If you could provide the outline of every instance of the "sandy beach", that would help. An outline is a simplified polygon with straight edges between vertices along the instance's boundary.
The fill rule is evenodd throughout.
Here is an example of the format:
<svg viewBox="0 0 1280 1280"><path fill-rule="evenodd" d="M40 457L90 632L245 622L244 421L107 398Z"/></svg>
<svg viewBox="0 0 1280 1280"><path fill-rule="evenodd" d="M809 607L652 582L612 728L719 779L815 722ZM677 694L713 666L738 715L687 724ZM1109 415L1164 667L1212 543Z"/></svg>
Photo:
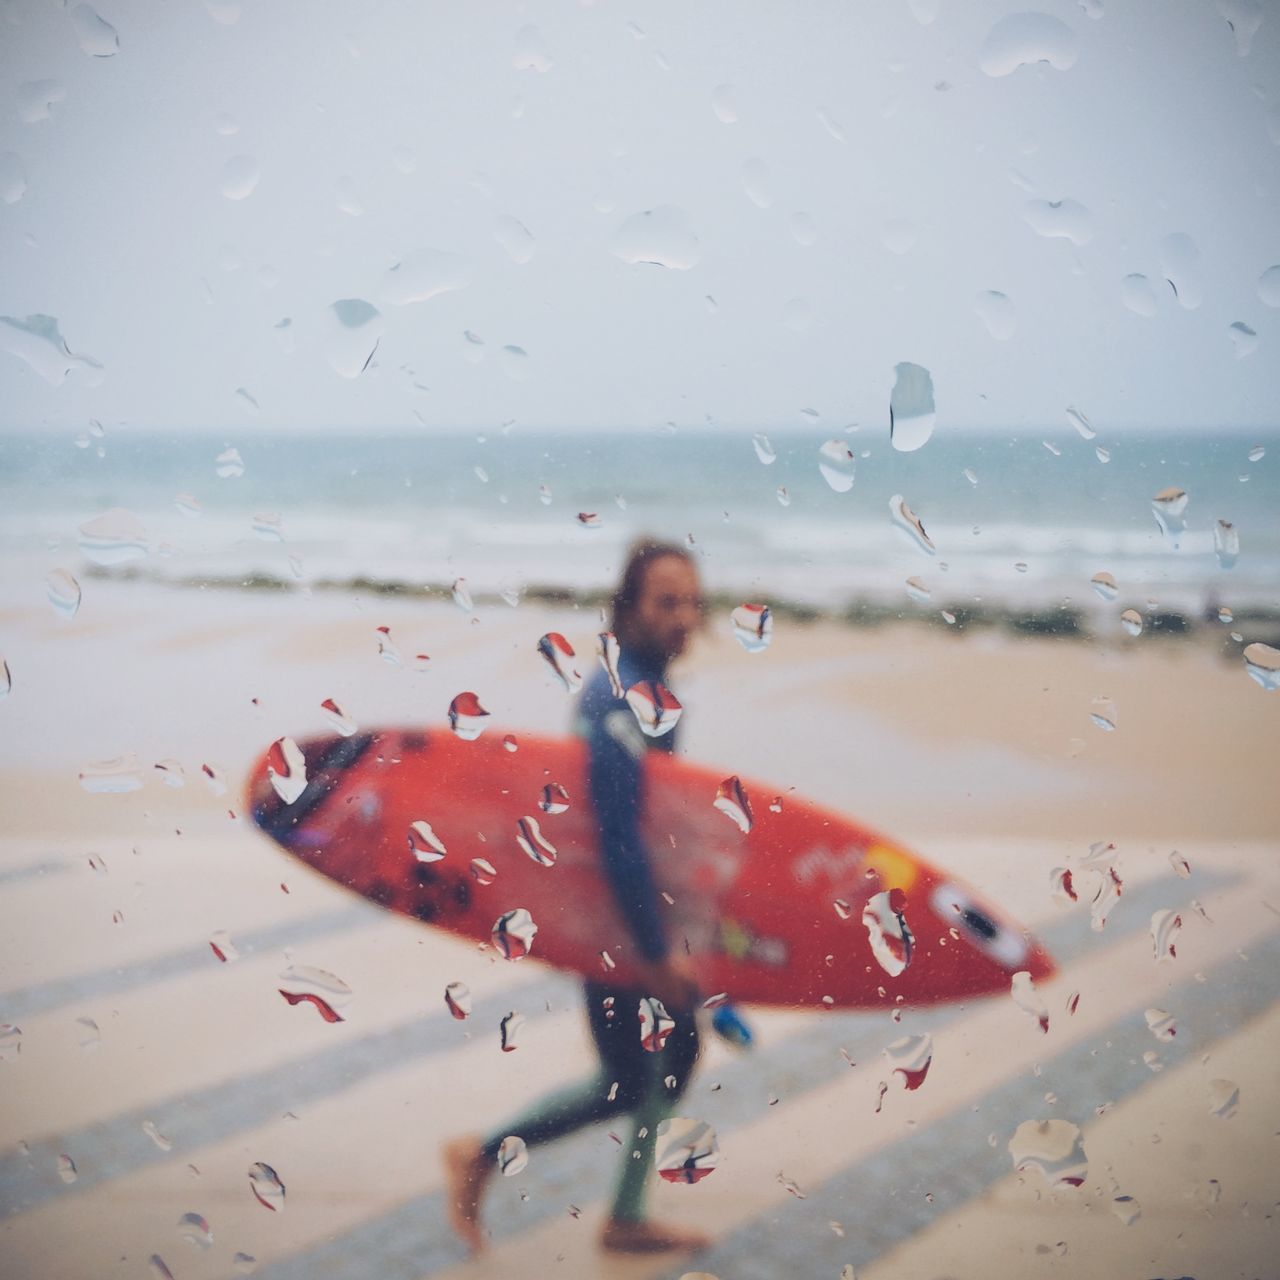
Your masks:
<svg viewBox="0 0 1280 1280"><path fill-rule="evenodd" d="M1007 998L886 1017L753 1010L758 1046L744 1055L712 1042L681 1110L716 1125L725 1161L704 1183L656 1188L654 1211L715 1236L706 1257L621 1262L598 1253L594 1241L619 1150L605 1126L533 1154L523 1175L497 1180L486 1210L492 1248L469 1262L446 1228L437 1150L445 1138L489 1126L551 1085L586 1073L589 1056L575 982L535 963L517 965L356 900L278 851L242 814L244 772L271 739L325 730L320 702L333 697L361 727L443 724L453 694L477 690L500 730L563 733L570 703L534 650L539 635L556 629L587 655L600 621L588 608L408 601L359 595L178 590L98 579L71 622L7 589L0 629L13 690L3 704L0 1020L20 1028L1 1041L3 1240L7 1276L51 1276L314 1277L540 1274L625 1277L835 1275L849 1262L861 1277L1262 1276L1275 1273L1274 1136L1280 1121L1274 988L1280 965L1280 808L1273 782L1277 698L1252 684L1223 634L1080 641L908 625L781 621L766 653L745 654L719 615L671 679L688 710L682 754L805 795L887 831L972 884L1046 941L1061 969L1044 991L1049 1033ZM1055 1117L1080 1125L1089 1168L1083 1186L1055 1189L1036 1171L1016 1173L1007 1145L1021 1122ZM1102 932L1090 930L1087 904L1055 905L1049 872L1112 840L1125 890ZM339 1025L279 1000L276 976L290 962L338 973L355 993ZM920 1091L877 1097L889 1040L922 1029L934 1036L935 1064ZM91 794L78 775L110 759L136 769L136 791ZM1176 960L1155 963L1149 919L1161 907L1184 916ZM247 1170L267 1163L287 1189L282 1213L254 1200ZM472 986L477 1010L466 1024L447 1017L442 987L458 979ZM497 1019L514 1007L529 1018L519 1053L498 1052ZM1178 1035L1162 1041L1146 1025L1150 1008L1175 1016ZM220 964L209 941L224 930L239 957ZM1114 705L1113 732L1091 722L1097 697ZM378 655L377 627L387 626L402 662Z"/></svg>

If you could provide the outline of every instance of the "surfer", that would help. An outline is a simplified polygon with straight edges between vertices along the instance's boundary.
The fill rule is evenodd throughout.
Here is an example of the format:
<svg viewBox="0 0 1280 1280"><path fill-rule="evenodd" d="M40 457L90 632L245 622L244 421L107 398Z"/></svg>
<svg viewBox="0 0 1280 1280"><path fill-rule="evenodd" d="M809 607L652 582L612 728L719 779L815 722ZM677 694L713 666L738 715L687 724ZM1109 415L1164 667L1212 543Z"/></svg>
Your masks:
<svg viewBox="0 0 1280 1280"><path fill-rule="evenodd" d="M625 699L616 696L607 673L602 669L586 684L578 708L574 730L587 741L589 792L599 830L604 869L616 903L647 970L644 986L621 988L593 980L584 983L588 1021L600 1064L594 1078L546 1097L486 1136L457 1139L444 1149L452 1226L473 1251L481 1250L480 1207L485 1187L496 1166L498 1148L507 1135L519 1135L529 1147L563 1137L595 1122L626 1112L632 1118L631 1138L623 1146L622 1171L602 1237L602 1248L628 1254L700 1249L709 1242L705 1236L648 1220L646 1194L658 1126L685 1089L700 1049L695 1014L700 998L689 962L667 936L662 917L663 904L639 830L644 781L642 762L647 749L674 751L674 730L659 738L646 738ZM665 682L668 664L683 653L702 621L703 607L699 578L690 554L679 546L644 539L632 549L612 601L611 626L619 645L617 671L623 690L639 682ZM638 1013L641 998L660 998L675 1025L660 1052L649 1052L642 1046Z"/></svg>

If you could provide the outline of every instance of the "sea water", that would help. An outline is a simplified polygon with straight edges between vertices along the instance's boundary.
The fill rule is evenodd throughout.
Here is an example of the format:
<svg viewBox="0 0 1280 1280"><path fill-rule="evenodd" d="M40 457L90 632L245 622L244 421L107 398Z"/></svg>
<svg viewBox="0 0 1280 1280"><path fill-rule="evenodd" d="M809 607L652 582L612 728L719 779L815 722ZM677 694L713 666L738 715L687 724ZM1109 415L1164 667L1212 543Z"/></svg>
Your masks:
<svg viewBox="0 0 1280 1280"><path fill-rule="evenodd" d="M473 593L600 593L614 582L628 546L640 534L671 540L694 552L709 592L836 613L860 602L921 614L958 604L996 612L1052 608L1280 609L1280 437L1275 432L1129 431L1087 441L1068 426L1009 433L940 430L916 453L895 452L885 431L770 430L665 428L569 433L522 428L484 433L172 433L122 428L77 440L63 431L0 436L0 559L8 589L41 591L49 571L88 569L79 542L79 527L115 507L131 512L147 533L142 553L113 571L179 585L444 588L461 576ZM1153 497L1170 488L1186 491L1185 528L1173 537L1153 515ZM853 484L833 488L819 466L833 437L849 448ZM890 500L904 500L926 530L933 552L894 527ZM1215 554L1214 533L1222 519L1238 530L1240 552L1230 568ZM1113 605L1095 598L1089 579L1103 569L1115 576L1120 595ZM760 430L770 438L777 459L765 465L751 438ZM244 467L217 463L233 447Z"/></svg>

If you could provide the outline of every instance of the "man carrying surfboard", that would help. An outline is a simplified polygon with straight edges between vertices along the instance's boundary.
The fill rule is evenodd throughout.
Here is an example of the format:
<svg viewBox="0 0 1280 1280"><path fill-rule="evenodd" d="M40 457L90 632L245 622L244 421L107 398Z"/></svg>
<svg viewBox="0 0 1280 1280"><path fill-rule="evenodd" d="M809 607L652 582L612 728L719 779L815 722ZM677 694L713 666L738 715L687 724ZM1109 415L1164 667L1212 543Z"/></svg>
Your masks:
<svg viewBox="0 0 1280 1280"><path fill-rule="evenodd" d="M648 738L608 673L600 669L583 689L574 730L587 741L589 794L599 832L603 871L646 972L644 986L619 988L591 980L585 984L588 1023L601 1065L594 1078L546 1097L486 1136L458 1139L444 1149L450 1211L455 1230L474 1252L481 1250L480 1205L503 1138L517 1134L530 1147L565 1136L595 1122L626 1112L632 1116L632 1135L623 1148L623 1168L602 1237L602 1248L626 1254L698 1249L709 1242L703 1235L652 1222L646 1216L645 1201L657 1128L684 1090L700 1050L695 1014L700 997L689 962L668 937L663 920L663 903L639 829L644 789L643 757L648 749L674 751L674 731ZM698 574L689 553L677 545L645 540L633 547L612 601L611 624L619 646L616 674L622 691L644 682L665 682L668 664L683 653L702 621L703 605ZM652 1052L642 1043L639 1007L645 997L657 997L674 1023L662 1049Z"/></svg>

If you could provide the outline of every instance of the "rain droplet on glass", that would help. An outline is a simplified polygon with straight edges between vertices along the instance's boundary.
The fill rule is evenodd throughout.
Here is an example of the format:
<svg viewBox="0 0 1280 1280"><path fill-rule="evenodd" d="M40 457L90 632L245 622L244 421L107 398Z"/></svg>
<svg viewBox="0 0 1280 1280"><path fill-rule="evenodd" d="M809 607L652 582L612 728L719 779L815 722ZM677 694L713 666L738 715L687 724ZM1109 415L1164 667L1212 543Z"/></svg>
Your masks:
<svg viewBox="0 0 1280 1280"><path fill-rule="evenodd" d="M255 189L260 179L260 167L255 159L246 155L237 155L227 160L223 166L219 183L219 190L225 198L236 201L246 199Z"/></svg>
<svg viewBox="0 0 1280 1280"><path fill-rule="evenodd" d="M142 786L141 767L136 757L132 753L112 760L86 765L78 774L79 785L86 791L93 794L106 794L125 793L139 790Z"/></svg>
<svg viewBox="0 0 1280 1280"><path fill-rule="evenodd" d="M277 989L289 1005L308 1004L329 1024L345 1021L338 1010L350 1003L354 993L349 985L330 971L312 965L298 964L287 967L279 976L283 986Z"/></svg>
<svg viewBox="0 0 1280 1280"><path fill-rule="evenodd" d="M731 620L734 636L748 653L756 653L767 649L771 642L773 629L772 612L766 604L743 604L734 609L731 614Z"/></svg>
<svg viewBox="0 0 1280 1280"><path fill-rule="evenodd" d="M518 1136L512 1135L506 1137L501 1141L497 1155L497 1161L500 1172L506 1177L514 1177L524 1170L528 1162L527 1144Z"/></svg>
<svg viewBox="0 0 1280 1280"><path fill-rule="evenodd" d="M427 248L413 251L400 258L383 275L378 297L389 305L405 306L426 301L438 295L463 289L469 285L472 273L470 261L457 253ZM468 344L478 350L483 347L483 339L466 330L465 337Z"/></svg>
<svg viewBox="0 0 1280 1280"><path fill-rule="evenodd" d="M640 999L638 1009L641 1045L648 1052L659 1052L664 1048L668 1037L674 1029L675 1023L668 1013L662 1001L655 997L647 996Z"/></svg>
<svg viewBox="0 0 1280 1280"><path fill-rule="evenodd" d="M430 823L423 820L416 820L410 824L407 837L409 849L419 863L430 863L442 860L447 854L446 847L435 833Z"/></svg>
<svg viewBox="0 0 1280 1280"><path fill-rule="evenodd" d="M1215 522L1214 535L1214 550L1220 569L1230 569L1234 566L1239 555L1240 547L1239 532L1231 521L1220 519Z"/></svg>
<svg viewBox="0 0 1280 1280"><path fill-rule="evenodd" d="M558 852L555 846L542 834L538 820L530 815L518 819L516 836L517 844L528 857L543 867L550 867L555 864Z"/></svg>
<svg viewBox="0 0 1280 1280"><path fill-rule="evenodd" d="M862 925L867 930L869 944L873 955L882 969L892 977L901 975L911 963L915 940L905 916L906 898L900 889L892 889L874 894L867 900L862 913Z"/></svg>
<svg viewBox="0 0 1280 1280"><path fill-rule="evenodd" d="M1173 1040L1177 1034L1177 1023L1175 1018L1165 1010L1157 1008L1150 1008L1145 1011L1145 1018L1148 1028L1158 1040Z"/></svg>
<svg viewBox="0 0 1280 1280"><path fill-rule="evenodd" d="M347 714L336 700L330 698L324 700L319 706L324 715L326 720L340 736L349 737L357 733L357 725Z"/></svg>
<svg viewBox="0 0 1280 1280"><path fill-rule="evenodd" d="M681 715L683 708L673 693L657 680L639 681L626 690L625 698L634 713L642 731L648 737L660 737L673 730Z"/></svg>
<svg viewBox="0 0 1280 1280"><path fill-rule="evenodd" d="M1176 548L1179 535L1186 529L1185 514L1189 500L1187 492L1175 486L1170 486L1159 491L1152 500L1152 511L1157 524L1163 535L1171 538Z"/></svg>
<svg viewBox="0 0 1280 1280"><path fill-rule="evenodd" d="M1063 867L1055 867L1050 874L1050 888L1053 899L1058 906L1066 907L1078 901L1078 895L1074 886L1073 875L1070 869Z"/></svg>
<svg viewBox="0 0 1280 1280"><path fill-rule="evenodd" d="M1006 15L995 23L984 42L979 58L980 69L989 77L1009 76L1021 66L1045 63L1059 71L1071 69L1078 57L1078 40L1073 30L1057 18L1045 13L1024 12Z"/></svg>
<svg viewBox="0 0 1280 1280"><path fill-rule="evenodd" d="M1116 711L1114 703L1110 698L1104 695L1099 695L1092 698L1090 716L1093 724L1100 729L1110 732L1116 728Z"/></svg>
<svg viewBox="0 0 1280 1280"><path fill-rule="evenodd" d="M113 508L79 526L78 545L83 554L94 563L103 566L113 566L146 556L150 544L147 531L136 515L122 508Z"/></svg>
<svg viewBox="0 0 1280 1280"><path fill-rule="evenodd" d="M620 650L616 636L610 632L604 632L597 635L597 656L609 679L613 698L623 698L623 690L618 670Z"/></svg>
<svg viewBox="0 0 1280 1280"><path fill-rule="evenodd" d="M491 885L497 877L497 870L490 861L484 858L476 857L471 860L469 869L472 877L478 885L485 886Z"/></svg>
<svg viewBox="0 0 1280 1280"><path fill-rule="evenodd" d="M76 1164L70 1156L65 1154L60 1154L57 1159L57 1171L62 1183L69 1184L75 1182L78 1175Z"/></svg>
<svg viewBox="0 0 1280 1280"><path fill-rule="evenodd" d="M1226 1119L1233 1117L1238 1109L1239 1099L1239 1087L1235 1082L1224 1078L1215 1078L1209 1082L1209 1110L1211 1114Z"/></svg>
<svg viewBox="0 0 1280 1280"><path fill-rule="evenodd" d="M748 197L758 208L769 209L773 202L768 165L760 158L750 158L744 162L741 172L743 185Z"/></svg>
<svg viewBox="0 0 1280 1280"><path fill-rule="evenodd" d="M1044 1034L1049 1031L1049 1016L1047 1006L1043 999L1035 989L1029 972L1021 971L1012 975L1011 986L1011 995L1015 1004L1034 1018Z"/></svg>
<svg viewBox="0 0 1280 1280"><path fill-rule="evenodd" d="M905 1036L896 1040L884 1049L884 1053L893 1074L901 1077L903 1087L910 1092L918 1089L924 1082L932 1062L933 1044L931 1035L927 1034Z"/></svg>
<svg viewBox="0 0 1280 1280"><path fill-rule="evenodd" d="M1088 243L1093 237L1092 218L1087 206L1069 197L1054 201L1042 200L1027 201L1023 208L1023 218L1036 233L1045 238L1062 238L1077 246Z"/></svg>
<svg viewBox="0 0 1280 1280"><path fill-rule="evenodd" d="M52 79L43 79L38 81L30 81L19 84L16 95L19 116L24 123L36 123L53 118L52 107L66 100L66 90L62 83Z"/></svg>
<svg viewBox="0 0 1280 1280"><path fill-rule="evenodd" d="M893 525L914 546L929 555L936 555L936 547L925 531L922 521L908 505L902 495L895 493L888 502Z"/></svg>
<svg viewBox="0 0 1280 1280"><path fill-rule="evenodd" d="M1134 637L1138 636L1143 631L1143 622L1141 614L1136 610L1131 608L1123 611L1120 616L1120 622L1122 627L1127 634Z"/></svg>
<svg viewBox="0 0 1280 1280"><path fill-rule="evenodd" d="M501 215L495 221L494 234L496 239L514 263L521 265L527 264L534 256L536 245L533 235L523 223L509 215Z"/></svg>
<svg viewBox="0 0 1280 1280"><path fill-rule="evenodd" d="M476 693L469 691L464 691L452 699L448 711L448 716L451 728L457 737L465 741L472 741L479 737L486 726L489 713L480 703Z"/></svg>
<svg viewBox="0 0 1280 1280"><path fill-rule="evenodd" d="M1005 342L1014 336L1017 325L1016 311L1012 302L1007 295L999 291L987 290L979 293L975 305L975 312L993 338Z"/></svg>
<svg viewBox="0 0 1280 1280"><path fill-rule="evenodd" d="M75 617L80 606L82 594L79 583L71 573L63 569L55 569L48 576L46 583L47 598L54 611L61 617L69 621Z"/></svg>
<svg viewBox="0 0 1280 1280"><path fill-rule="evenodd" d="M765 465L771 465L776 461L777 455L767 436L757 432L752 438L753 447L760 462Z"/></svg>
<svg viewBox="0 0 1280 1280"><path fill-rule="evenodd" d="M148 1119L143 1121L141 1125L142 1132L162 1151L168 1151L172 1149L172 1141L160 1131L154 1122Z"/></svg>
<svg viewBox="0 0 1280 1280"><path fill-rule="evenodd" d="M541 636L536 648L546 661L561 683L566 692L571 693L581 688L583 678L574 665L575 655L574 650L562 634L553 632Z"/></svg>
<svg viewBox="0 0 1280 1280"><path fill-rule="evenodd" d="M683 209L672 205L664 205L632 215L621 225L611 240L610 249L613 255L630 264L650 264L677 270L687 270L695 266L701 258L701 245L690 228L688 216Z"/></svg>
<svg viewBox="0 0 1280 1280"><path fill-rule="evenodd" d="M187 1212L182 1215L178 1223L179 1232L183 1238L195 1245L204 1249L211 1248L214 1242L212 1230L207 1220L200 1214L193 1212Z"/></svg>
<svg viewBox="0 0 1280 1280"><path fill-rule="evenodd" d="M751 808L748 795L739 778L735 775L723 780L719 785L713 804L716 809L725 814L736 824L743 833L749 833L753 824Z"/></svg>
<svg viewBox="0 0 1280 1280"><path fill-rule="evenodd" d="M1016 1172L1039 1171L1051 1189L1081 1186L1087 1175L1087 1160L1081 1131L1077 1125L1061 1119L1033 1120L1021 1122L1009 1142L1008 1147Z"/></svg>
<svg viewBox="0 0 1280 1280"><path fill-rule="evenodd" d="M1118 587L1114 577L1110 572L1101 571L1092 576L1091 584L1096 594L1105 601L1114 601L1118 595Z"/></svg>
<svg viewBox="0 0 1280 1280"><path fill-rule="evenodd" d="M1160 909L1153 913L1151 920L1151 930L1155 959L1161 961L1176 959L1176 946L1177 938L1182 926L1181 916L1177 911L1169 909Z"/></svg>
<svg viewBox="0 0 1280 1280"><path fill-rule="evenodd" d="M1189 310L1198 308L1202 300L1202 275L1199 251L1192 238L1184 233L1175 233L1164 238L1160 244L1160 258L1163 273L1180 305Z"/></svg>
<svg viewBox="0 0 1280 1280"><path fill-rule="evenodd" d="M284 736L274 742L268 750L266 759L268 776L275 790L286 806L295 803L307 787L307 777L305 757L293 739Z"/></svg>
<svg viewBox="0 0 1280 1280"><path fill-rule="evenodd" d="M469 1017L472 1011L472 998L470 989L467 984L460 981L450 983L446 986L444 996L446 1005L452 1017L457 1020L464 1020Z"/></svg>
<svg viewBox="0 0 1280 1280"><path fill-rule="evenodd" d="M223 963L230 963L239 959L239 953L228 931L224 930L217 930L209 937L209 946L216 959Z"/></svg>
<svg viewBox="0 0 1280 1280"><path fill-rule="evenodd" d="M825 442L818 450L818 464L820 472L832 490L838 493L848 492L853 486L855 478L855 462L853 453L843 440L833 439Z"/></svg>
<svg viewBox="0 0 1280 1280"><path fill-rule="evenodd" d="M385 329L385 322L380 312L367 301L357 298L345 298L331 303L325 312L325 354L330 367L343 378L353 379L361 375L371 363Z"/></svg>
<svg viewBox="0 0 1280 1280"><path fill-rule="evenodd" d="M1092 427L1084 412L1073 406L1069 406L1065 412L1067 421L1079 434L1084 440L1092 440L1096 438L1097 433Z"/></svg>
<svg viewBox="0 0 1280 1280"><path fill-rule="evenodd" d="M215 473L220 478L238 478L244 474L244 464L238 449L229 447L215 457Z"/></svg>
<svg viewBox="0 0 1280 1280"><path fill-rule="evenodd" d="M519 1046L519 1040L526 1024L526 1019L520 1012L512 1011L502 1017L500 1021L500 1047L502 1052L514 1052Z"/></svg>
<svg viewBox="0 0 1280 1280"><path fill-rule="evenodd" d="M1258 333L1252 327L1241 321L1236 321L1228 326L1228 335L1233 343L1235 358L1240 359L1253 353L1259 345Z"/></svg>
<svg viewBox="0 0 1280 1280"><path fill-rule="evenodd" d="M538 928L526 908L514 908L500 916L494 923L491 933L492 943L505 960L518 960L529 954Z"/></svg>
<svg viewBox="0 0 1280 1280"><path fill-rule="evenodd" d="M81 3L70 11L70 19L82 52L91 57L104 58L114 56L119 51L119 40L117 30L107 22L88 3Z"/></svg>
<svg viewBox="0 0 1280 1280"><path fill-rule="evenodd" d="M452 599L455 605L465 612L472 612L474 606L472 596L464 578L458 578L452 584L451 593Z"/></svg>
<svg viewBox="0 0 1280 1280"><path fill-rule="evenodd" d="M900 362L895 367L895 383L891 393L889 414L891 443L896 450L906 452L921 448L931 437L936 418L936 410L932 380L928 370L921 366L910 362Z"/></svg>
<svg viewBox="0 0 1280 1280"><path fill-rule="evenodd" d="M1247 674L1262 688L1267 691L1280 691L1280 650L1261 642L1254 642L1246 646L1243 653Z"/></svg>
<svg viewBox="0 0 1280 1280"><path fill-rule="evenodd" d="M1143 317L1153 317L1158 311L1158 302L1156 294L1147 276L1139 273L1133 273L1125 276L1121 282L1121 301L1131 312Z"/></svg>
<svg viewBox="0 0 1280 1280"><path fill-rule="evenodd" d="M656 1132L655 1163L660 1177L666 1182L684 1184L696 1183L712 1173L719 1164L721 1158L716 1132L705 1122L685 1117L669 1117L658 1124Z"/></svg>
<svg viewBox="0 0 1280 1280"><path fill-rule="evenodd" d="M274 1212L283 1212L285 1205L285 1186L272 1166L262 1162L256 1162L249 1167L248 1174L251 1191L257 1201L265 1208Z"/></svg>
<svg viewBox="0 0 1280 1280"><path fill-rule="evenodd" d="M542 789L539 807L542 811L550 815L555 815L565 812L569 807L569 796L565 787L561 784L552 782L545 785Z"/></svg>
<svg viewBox="0 0 1280 1280"><path fill-rule="evenodd" d="M1134 1197L1124 1194L1120 1194L1113 1197L1111 1206L1114 1214L1124 1226L1129 1226L1141 1216L1141 1206Z"/></svg>

